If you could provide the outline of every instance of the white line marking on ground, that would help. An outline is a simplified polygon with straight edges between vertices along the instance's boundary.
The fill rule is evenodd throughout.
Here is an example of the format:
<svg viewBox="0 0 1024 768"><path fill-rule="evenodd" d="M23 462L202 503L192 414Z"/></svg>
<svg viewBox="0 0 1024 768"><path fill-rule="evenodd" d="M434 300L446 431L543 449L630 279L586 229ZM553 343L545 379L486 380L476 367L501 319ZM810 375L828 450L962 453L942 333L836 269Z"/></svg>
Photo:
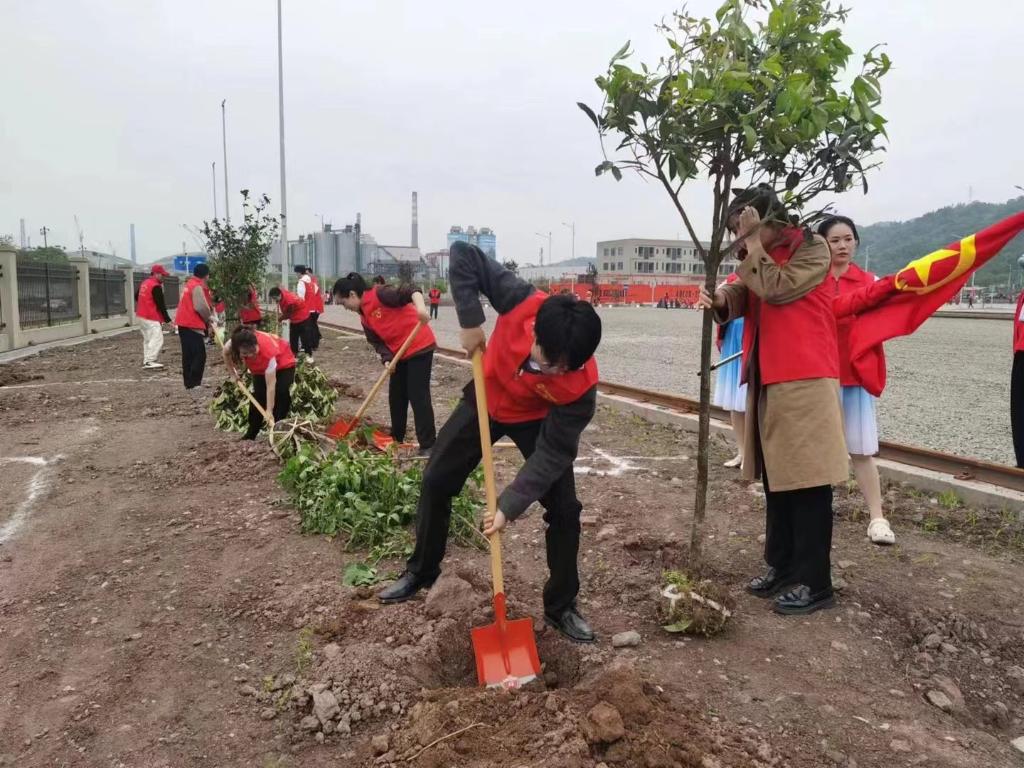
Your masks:
<svg viewBox="0 0 1024 768"><path fill-rule="evenodd" d="M59 455L49 460L38 457L0 457L0 464L9 463L25 463L39 468L31 478L26 496L7 522L0 526L0 545L4 544L14 536L25 523L33 509L36 500L44 494L49 489L53 465L64 457Z"/></svg>
<svg viewBox="0 0 1024 768"><path fill-rule="evenodd" d="M645 462L668 461L686 461L690 458L686 455L653 457L639 456L616 456L604 450L591 446L594 456L579 458L574 468L574 473L580 475L618 477L628 472L634 472L644 470L643 464L633 464L634 461ZM602 464L609 464L610 468L596 468Z"/></svg>
<svg viewBox="0 0 1024 768"><path fill-rule="evenodd" d="M161 378L156 377L145 379L119 379L97 380L75 381L55 381L30 384L25 384L4 386L0 386L0 392L7 390L25 389L67 385L71 386L86 385L100 385L124 383L179 383L179 378Z"/></svg>

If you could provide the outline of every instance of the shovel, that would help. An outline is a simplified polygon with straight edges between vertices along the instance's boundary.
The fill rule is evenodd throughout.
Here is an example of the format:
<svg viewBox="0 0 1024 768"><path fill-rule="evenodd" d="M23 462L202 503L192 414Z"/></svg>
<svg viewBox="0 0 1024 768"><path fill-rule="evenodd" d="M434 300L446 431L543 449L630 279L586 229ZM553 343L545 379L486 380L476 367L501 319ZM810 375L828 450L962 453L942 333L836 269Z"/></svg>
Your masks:
<svg viewBox="0 0 1024 768"><path fill-rule="evenodd" d="M506 618L506 599L504 593L500 533L495 533L488 537L491 563L495 620L493 624L471 630L479 684L490 687L516 688L540 676L540 664L535 640L532 620L527 618L510 621ZM494 467L484 380L482 351L476 350L472 359L487 504L485 523L491 524L497 509Z"/></svg>
<svg viewBox="0 0 1024 768"><path fill-rule="evenodd" d="M273 439L273 430L275 423L273 418L264 407L255 398L246 386L242 382L240 377L233 380L237 387L242 393L264 418L270 430L271 442ZM218 347L224 349L224 331L223 327L214 325L213 330L213 334Z"/></svg>
<svg viewBox="0 0 1024 768"><path fill-rule="evenodd" d="M421 319L417 324L395 354L371 389L366 398L350 422L340 419L333 424L327 431L327 435L336 440L346 437L358 424L374 400L386 380L391 376L402 357L424 324Z"/></svg>

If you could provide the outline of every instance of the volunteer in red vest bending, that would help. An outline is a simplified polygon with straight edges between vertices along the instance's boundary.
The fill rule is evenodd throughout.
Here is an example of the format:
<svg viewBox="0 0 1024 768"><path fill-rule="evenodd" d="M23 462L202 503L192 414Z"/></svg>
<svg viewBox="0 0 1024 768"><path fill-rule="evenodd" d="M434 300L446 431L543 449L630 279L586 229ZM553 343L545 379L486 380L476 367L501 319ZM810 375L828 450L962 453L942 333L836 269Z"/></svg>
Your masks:
<svg viewBox="0 0 1024 768"><path fill-rule="evenodd" d="M1013 360L1011 378L1011 396L1010 411L1012 435L1017 466L1024 469L1024 291L1018 298L1013 323ZM1024 255L1018 259L1018 265L1024 269Z"/></svg>
<svg viewBox="0 0 1024 768"><path fill-rule="evenodd" d="M508 435L527 461L500 496L490 534L517 519L536 500L545 508L548 578L543 593L545 621L576 642L593 642L596 636L575 606L579 587L578 566L581 505L576 495L573 468L581 434L595 414L598 371L593 356L601 337L601 320L591 305L572 296L547 296L471 245L457 241L450 249L450 286L461 328L461 344L468 354L485 345L481 293L500 314L483 356L492 440ZM446 547L452 500L482 458L474 387L470 382L453 414L442 428L424 474L417 514L415 550L402 577L377 596L384 603L405 601L437 578Z"/></svg>
<svg viewBox="0 0 1024 768"><path fill-rule="evenodd" d="M375 286L371 289L357 272L336 281L333 287L334 302L359 315L367 339L376 350L385 364L390 362L419 321L428 322L429 316L420 290L412 287ZM436 440L436 429L430 391L433 352L436 346L436 340L431 327L423 325L395 368L389 382L389 400L392 437L398 442L404 442L410 403L412 407L420 455L428 455Z"/></svg>
<svg viewBox="0 0 1024 768"><path fill-rule="evenodd" d="M433 319L438 318L439 308L442 293L438 287L435 286L429 290L430 316Z"/></svg>
<svg viewBox="0 0 1024 768"><path fill-rule="evenodd" d="M272 415L275 422L283 420L289 414L291 402L290 388L294 382L296 359L287 342L275 335L240 326L233 332L223 351L224 360L232 376L237 379L243 364L253 375L253 396ZM266 422L264 418L250 403L248 418L248 428L243 439L255 439Z"/></svg>
<svg viewBox="0 0 1024 768"><path fill-rule="evenodd" d="M258 328L262 320L262 313L258 291L254 286L250 286L243 302L240 307L239 314L240 323L254 329Z"/></svg>
<svg viewBox="0 0 1024 768"><path fill-rule="evenodd" d="M304 300L294 293L279 287L275 287L270 290L269 295L272 301L277 301L282 319L290 321L289 340L292 353L298 355L301 341L309 363L314 363L311 326L309 319L309 311Z"/></svg>
<svg viewBox="0 0 1024 768"><path fill-rule="evenodd" d="M306 299L310 312L310 318L314 333L314 347L317 351L323 338L319 328L319 317L324 313L324 298L323 293L316 277L310 268L306 268L305 272L310 281L310 285L311 291L307 291Z"/></svg>
<svg viewBox="0 0 1024 768"><path fill-rule="evenodd" d="M846 481L849 473L840 402L838 346L832 291L826 280L832 258L823 238L789 224L787 214L771 187L761 185L739 193L729 208L728 228L740 239L738 282L718 287L713 298L701 290L700 307L713 308L720 323L744 316L743 362L748 389L742 474L748 479L762 478L766 495L766 573L751 580L746 589L754 595L767 598L782 592L774 601L774 611L784 614L806 614L833 605L830 559L833 520L832 485Z"/></svg>
<svg viewBox="0 0 1024 768"><path fill-rule="evenodd" d="M156 264L151 267L150 276L143 281L139 288L136 298L136 313L144 343L144 352L143 369L161 369L165 367L157 361L163 345L162 323L170 323L171 319L167 312L162 287L164 277L168 276L168 272L162 265Z"/></svg>
<svg viewBox="0 0 1024 768"><path fill-rule="evenodd" d="M206 362L205 339L212 321L213 309L213 299L207 284L210 268L204 263L195 265L193 276L186 283L175 312L174 322L177 327L181 345L183 378L186 390L194 390L201 386Z"/></svg>

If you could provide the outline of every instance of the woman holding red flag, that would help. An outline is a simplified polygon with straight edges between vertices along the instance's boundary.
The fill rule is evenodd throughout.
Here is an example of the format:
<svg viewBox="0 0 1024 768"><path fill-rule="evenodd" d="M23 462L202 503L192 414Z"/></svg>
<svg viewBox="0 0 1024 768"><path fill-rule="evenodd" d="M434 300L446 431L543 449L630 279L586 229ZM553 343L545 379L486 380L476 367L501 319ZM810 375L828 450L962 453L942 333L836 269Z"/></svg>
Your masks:
<svg viewBox="0 0 1024 768"><path fill-rule="evenodd" d="M421 290L410 286L395 287L375 284L371 289L357 272L336 280L332 290L334 302L359 315L367 339L379 354L383 363L388 364L419 322L423 325L395 368L389 382L389 402L391 418L391 436L400 444L405 438L409 406L412 405L420 455L428 455L436 440L436 429L430 391L433 352L436 346L434 333L428 325L430 318Z"/></svg>
<svg viewBox="0 0 1024 768"><path fill-rule="evenodd" d="M880 545L893 545L896 537L882 511L882 498L879 475L874 456L878 453L879 447L875 397L866 390L854 373L850 362L849 336L855 317L837 317L837 336L839 353L841 393L845 438L855 478L867 504L870 518L867 532L871 542ZM853 221L846 216L830 216L819 225L818 232L828 243L831 255L831 269L827 282L835 296L854 293L873 285L876 279L874 275L863 270L853 262L859 243L859 235ZM883 347L879 345L871 351L876 357L876 365L885 365Z"/></svg>
<svg viewBox="0 0 1024 768"><path fill-rule="evenodd" d="M238 379L243 364L253 375L253 394L257 402L261 403L276 422L285 419L290 411L291 399L290 388L294 382L296 359L287 342L274 335L239 325L223 348L224 361L233 378ZM263 415L250 404L248 415L248 428L243 439L251 440L256 438L265 421Z"/></svg>

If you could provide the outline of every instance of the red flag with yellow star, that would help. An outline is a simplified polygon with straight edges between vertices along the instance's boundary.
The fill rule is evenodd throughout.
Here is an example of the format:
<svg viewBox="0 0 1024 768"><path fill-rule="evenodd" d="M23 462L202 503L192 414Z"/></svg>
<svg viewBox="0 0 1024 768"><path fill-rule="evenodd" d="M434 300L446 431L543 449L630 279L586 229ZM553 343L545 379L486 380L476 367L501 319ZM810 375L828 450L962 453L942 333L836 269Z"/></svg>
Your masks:
<svg viewBox="0 0 1024 768"><path fill-rule="evenodd" d="M985 229L911 262L896 274L882 279L892 282L892 293L880 303L857 316L849 336L852 367L857 377L869 391L881 391L885 381L884 365L878 357L866 354L871 348L887 340L912 333L962 288L972 273L993 257L1012 239L1024 229L1024 210Z"/></svg>

